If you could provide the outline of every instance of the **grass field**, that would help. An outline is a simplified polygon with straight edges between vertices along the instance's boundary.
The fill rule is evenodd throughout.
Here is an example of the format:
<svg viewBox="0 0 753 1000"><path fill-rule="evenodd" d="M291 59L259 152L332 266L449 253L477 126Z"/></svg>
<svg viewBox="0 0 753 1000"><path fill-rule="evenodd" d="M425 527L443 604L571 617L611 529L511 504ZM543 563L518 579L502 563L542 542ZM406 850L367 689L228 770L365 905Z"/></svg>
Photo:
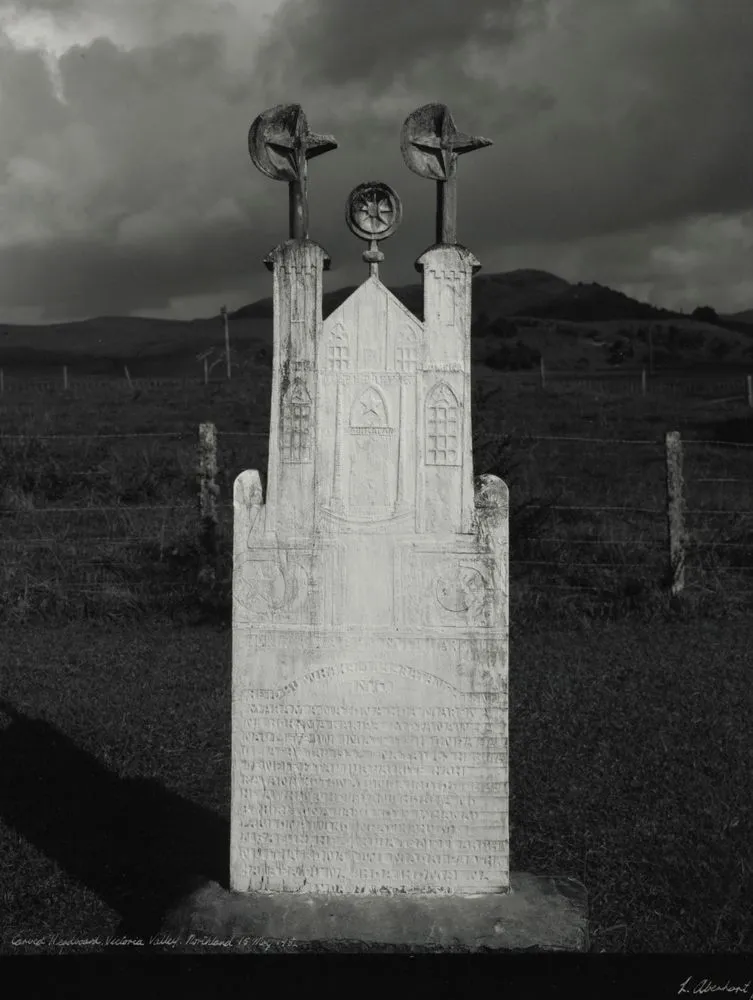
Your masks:
<svg viewBox="0 0 753 1000"><path fill-rule="evenodd" d="M254 379L226 384L144 390L136 399L117 388L77 398L50 396L0 399L0 525L3 559L0 571L0 620L22 621L38 615L120 618L157 609L184 616L212 613L228 620L232 481L246 467L266 471L270 373L265 369ZM645 399L617 383L596 392L580 385L553 384L544 390L533 381L486 372L477 381L474 414L476 471L500 473L511 487L511 595L519 613L608 617L666 612L667 538L664 433L676 429L683 433L689 547L685 604L710 616L747 610L753 596L753 413L743 397L721 404L712 397L663 396L659 385ZM219 557L218 584L198 602L197 440L199 423L210 419L218 427ZM703 442L731 441L740 447Z"/></svg>
<svg viewBox="0 0 753 1000"><path fill-rule="evenodd" d="M475 470L500 473L511 485L511 791L513 868L576 877L590 889L592 948L622 951L741 951L753 947L749 910L753 846L749 788L753 751L750 746L753 541L750 524L753 448L700 444L700 440L753 444L753 421L745 400L715 401L559 386L541 387L500 377L477 383ZM0 899L2 950L17 952L13 939L151 934L168 902L197 875L225 881L229 835L229 541L231 484L242 468L266 468L269 377L263 372L257 381L185 391L2 399L0 455L0 542L1 688ZM213 420L219 429L221 532L218 582L213 588L197 589L196 438L201 420ZM686 593L681 601L667 595L663 434L670 429L683 433L691 539ZM174 433L175 437L81 438L106 434Z"/></svg>
<svg viewBox="0 0 753 1000"><path fill-rule="evenodd" d="M589 888L592 950L667 952L741 951L753 949L749 902L753 891L753 844L749 787L753 755L748 733L753 703L749 675L753 623L694 622L653 626L619 623L572 629L513 629L511 649L511 837L513 870L574 876ZM154 622L138 626L78 624L49 629L6 628L0 638L3 677L0 851L1 939L4 952L39 952L12 942L58 936L86 939L120 936L150 938L166 906L198 876L227 883L229 824L230 649L227 629L208 627L189 629Z"/></svg>

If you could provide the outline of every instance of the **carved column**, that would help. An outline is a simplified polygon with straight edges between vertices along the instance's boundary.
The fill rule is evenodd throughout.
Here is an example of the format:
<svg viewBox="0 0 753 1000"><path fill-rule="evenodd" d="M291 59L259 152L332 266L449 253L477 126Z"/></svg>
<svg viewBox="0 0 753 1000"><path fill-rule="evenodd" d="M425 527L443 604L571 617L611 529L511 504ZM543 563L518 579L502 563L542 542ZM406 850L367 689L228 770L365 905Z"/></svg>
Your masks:
<svg viewBox="0 0 753 1000"><path fill-rule="evenodd" d="M426 353L423 365L421 431L423 435L423 462L419 472L426 507L423 525L423 531L471 532L474 506L472 456L470 359L471 313L471 279L481 265L469 250L457 244L438 244L428 249L416 262L416 269L423 273L424 305L424 324L426 339ZM432 419L439 439L433 451L429 438ZM434 418L427 410L435 400ZM457 414L453 413L453 396L457 402Z"/></svg>
<svg viewBox="0 0 753 1000"><path fill-rule="evenodd" d="M329 267L330 259L322 247L310 240L290 240L275 248L265 259L265 264L273 273L274 344L267 494L267 530L289 534L299 534L313 530L313 505L310 500L314 494L317 415L317 389L315 369L315 346L321 334L322 272ZM278 497L282 491L287 499L283 509L278 506Z"/></svg>

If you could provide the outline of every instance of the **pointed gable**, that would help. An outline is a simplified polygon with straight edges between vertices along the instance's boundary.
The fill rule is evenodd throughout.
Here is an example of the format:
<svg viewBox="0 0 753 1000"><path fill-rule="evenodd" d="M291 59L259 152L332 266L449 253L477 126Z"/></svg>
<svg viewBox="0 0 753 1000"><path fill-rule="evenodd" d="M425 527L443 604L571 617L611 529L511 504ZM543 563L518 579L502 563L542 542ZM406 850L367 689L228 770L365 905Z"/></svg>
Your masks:
<svg viewBox="0 0 753 1000"><path fill-rule="evenodd" d="M324 370L341 370L351 367L364 370L394 370L400 366L400 359L418 358L425 328L415 315L408 309L374 276L364 282L324 320L322 341L318 362ZM410 352L405 351L405 345L410 345Z"/></svg>

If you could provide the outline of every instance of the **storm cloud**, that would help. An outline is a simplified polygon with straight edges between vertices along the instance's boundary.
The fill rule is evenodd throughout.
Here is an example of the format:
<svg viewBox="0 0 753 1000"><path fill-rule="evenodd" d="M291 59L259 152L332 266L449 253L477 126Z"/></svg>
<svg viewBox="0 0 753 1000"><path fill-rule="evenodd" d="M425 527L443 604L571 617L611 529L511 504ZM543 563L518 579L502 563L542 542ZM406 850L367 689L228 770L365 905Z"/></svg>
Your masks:
<svg viewBox="0 0 753 1000"><path fill-rule="evenodd" d="M288 230L285 188L254 171L245 148L248 126L257 113L276 103L300 101L314 131L335 133L340 148L310 164L311 235L325 246L333 260L329 288L363 276L360 249L342 221L348 191L363 180L381 178L400 191L405 209L403 228L386 245L385 280L396 285L415 280L412 262L433 239L433 187L406 170L399 151L399 129L408 112L429 100L447 102L460 129L490 137L495 145L459 160L459 235L489 271L539 266L573 280L597 280L669 307L709 303L723 311L753 306L753 6L746 0L488 0L382 0L294 0L258 3L157 0L28 0L0 5L0 317L7 322L130 312L182 316L214 313L224 301L232 308L270 291L261 258Z"/></svg>

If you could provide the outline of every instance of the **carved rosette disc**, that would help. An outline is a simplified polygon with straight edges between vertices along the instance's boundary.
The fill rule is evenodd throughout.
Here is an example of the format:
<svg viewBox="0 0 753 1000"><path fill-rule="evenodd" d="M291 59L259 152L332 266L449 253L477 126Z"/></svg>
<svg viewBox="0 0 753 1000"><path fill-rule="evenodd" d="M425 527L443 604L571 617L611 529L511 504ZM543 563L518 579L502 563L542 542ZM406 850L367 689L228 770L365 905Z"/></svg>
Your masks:
<svg viewBox="0 0 753 1000"><path fill-rule="evenodd" d="M439 577L436 582L436 596L439 603L444 609L453 613L465 613L484 599L486 587L483 577L479 571L472 567L460 567L458 572L445 574Z"/></svg>
<svg viewBox="0 0 753 1000"><path fill-rule="evenodd" d="M396 231L402 220L402 203L396 192L388 185L382 182L372 181L357 186L349 195L346 205L346 223L350 229L358 238L369 241L386 239Z"/></svg>

